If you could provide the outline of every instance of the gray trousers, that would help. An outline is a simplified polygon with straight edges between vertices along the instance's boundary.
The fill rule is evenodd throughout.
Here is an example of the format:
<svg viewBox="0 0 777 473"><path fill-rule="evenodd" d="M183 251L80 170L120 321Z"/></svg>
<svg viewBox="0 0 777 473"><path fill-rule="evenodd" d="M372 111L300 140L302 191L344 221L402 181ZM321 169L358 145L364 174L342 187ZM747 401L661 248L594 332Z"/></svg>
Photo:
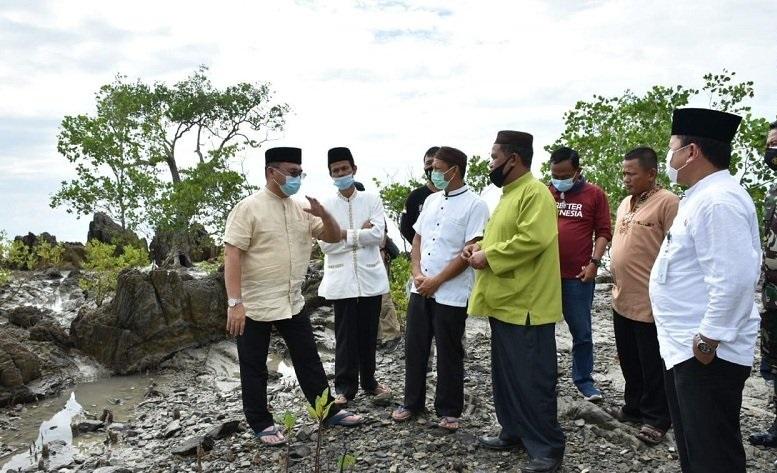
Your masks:
<svg viewBox="0 0 777 473"><path fill-rule="evenodd" d="M557 420L557 401L556 388L557 366L555 334L555 324L528 326L516 325L489 318L491 329L492 380L496 414L502 429L499 438L509 441L521 440L531 458L563 458L565 446L565 437Z"/></svg>

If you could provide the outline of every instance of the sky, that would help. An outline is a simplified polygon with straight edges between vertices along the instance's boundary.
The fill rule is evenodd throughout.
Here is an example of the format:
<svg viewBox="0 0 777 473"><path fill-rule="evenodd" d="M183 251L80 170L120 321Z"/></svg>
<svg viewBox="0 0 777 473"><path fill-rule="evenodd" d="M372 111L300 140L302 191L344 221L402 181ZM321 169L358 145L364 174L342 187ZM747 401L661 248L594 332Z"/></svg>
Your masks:
<svg viewBox="0 0 777 473"><path fill-rule="evenodd" d="M706 72L736 71L738 79L755 81L756 97L750 101L754 114L772 119L777 115L777 0L694 0L649 2L625 0L534 1L376 0L350 1L135 1L131 2L2 0L0 4L0 227L10 236L48 231L63 241L85 241L89 220L49 207L50 197L74 171L56 149L58 127L64 116L94 113L94 93L119 73L149 82L182 80L204 64L213 83L220 87L244 81L270 81L277 99L292 106L285 128L268 146L296 146L303 149L303 165L308 176L300 193L320 196L335 192L326 170L326 151L333 146L350 146L359 167L356 178L371 187L372 178L400 180L421 172L422 153L432 145L455 146L469 155L488 156L497 131L504 129L526 130L535 136L535 166L548 158L541 147L554 141L563 129L563 114L578 101L597 95L621 95L626 88L640 93L657 84L701 87ZM263 185L263 149L246 151L241 157L252 183ZM185 163L195 159L185 152L178 158Z"/></svg>

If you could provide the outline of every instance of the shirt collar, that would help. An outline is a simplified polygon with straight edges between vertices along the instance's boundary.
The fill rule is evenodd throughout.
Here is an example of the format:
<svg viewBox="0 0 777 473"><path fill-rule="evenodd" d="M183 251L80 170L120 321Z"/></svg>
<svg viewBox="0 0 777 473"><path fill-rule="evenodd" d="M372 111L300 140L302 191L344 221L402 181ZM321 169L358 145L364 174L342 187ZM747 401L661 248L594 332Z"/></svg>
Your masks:
<svg viewBox="0 0 777 473"><path fill-rule="evenodd" d="M447 197L454 197L462 194L467 191L468 191L468 186L465 184L460 188L450 192L444 191L444 195Z"/></svg>
<svg viewBox="0 0 777 473"><path fill-rule="evenodd" d="M357 196L360 191L358 189L354 189L354 191L351 195L350 197L345 197L338 189L337 192L337 196L342 200L350 202L354 200Z"/></svg>
<svg viewBox="0 0 777 473"><path fill-rule="evenodd" d="M505 195L510 192L523 186L534 179L534 177L530 171L520 177L513 182L505 186L504 186L502 194Z"/></svg>
<svg viewBox="0 0 777 473"><path fill-rule="evenodd" d="M685 192L685 197L689 197L695 193L699 192L704 189L714 185L719 182L723 179L730 178L731 175L727 169L722 169L724 170L717 171L705 177L689 188Z"/></svg>

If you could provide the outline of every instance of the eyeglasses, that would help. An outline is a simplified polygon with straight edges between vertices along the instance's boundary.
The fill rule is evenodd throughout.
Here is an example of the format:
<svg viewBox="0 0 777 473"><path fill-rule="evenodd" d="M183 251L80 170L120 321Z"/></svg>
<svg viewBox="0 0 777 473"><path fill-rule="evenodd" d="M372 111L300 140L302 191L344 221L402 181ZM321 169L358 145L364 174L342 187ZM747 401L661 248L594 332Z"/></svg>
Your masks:
<svg viewBox="0 0 777 473"><path fill-rule="evenodd" d="M294 178L299 177L303 179L305 179L307 175L301 170L295 170L287 172L281 169L282 168L277 168L273 167L272 169L274 169L278 171L285 176L296 177Z"/></svg>

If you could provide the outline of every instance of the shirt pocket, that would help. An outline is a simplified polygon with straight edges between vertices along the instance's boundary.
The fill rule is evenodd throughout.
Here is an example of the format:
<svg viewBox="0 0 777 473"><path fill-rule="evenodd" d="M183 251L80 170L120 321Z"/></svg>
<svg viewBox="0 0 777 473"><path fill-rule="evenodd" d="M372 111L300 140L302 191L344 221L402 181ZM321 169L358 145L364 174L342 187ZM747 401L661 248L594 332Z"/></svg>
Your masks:
<svg viewBox="0 0 777 473"><path fill-rule="evenodd" d="M440 237L444 242L453 247L453 249L459 249L463 248L466 230L467 218L466 216L448 216L442 231Z"/></svg>

